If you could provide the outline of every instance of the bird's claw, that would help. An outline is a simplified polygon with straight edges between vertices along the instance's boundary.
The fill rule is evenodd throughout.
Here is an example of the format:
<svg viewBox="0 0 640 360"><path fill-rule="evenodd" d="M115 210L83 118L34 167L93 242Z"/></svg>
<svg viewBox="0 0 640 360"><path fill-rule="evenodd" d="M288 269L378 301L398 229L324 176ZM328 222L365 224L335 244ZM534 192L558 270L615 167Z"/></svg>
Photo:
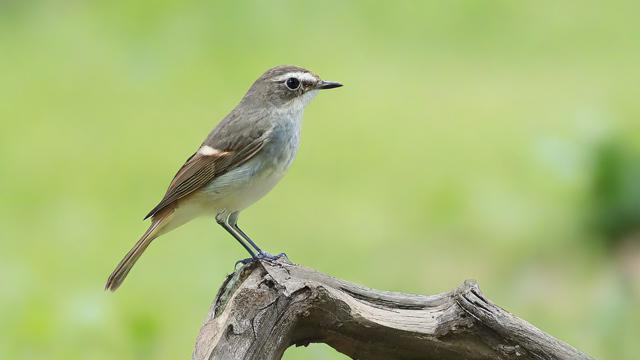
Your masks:
<svg viewBox="0 0 640 360"><path fill-rule="evenodd" d="M257 256L257 259L262 260L264 260L268 262L274 262L282 257L287 257L287 255L283 252L276 255L273 255L267 252L262 251L264 252L260 252Z"/></svg>
<svg viewBox="0 0 640 360"><path fill-rule="evenodd" d="M249 264L255 261L265 261L270 263L274 263L282 257L288 258L285 252L274 255L267 252L262 251L253 257L243 259L239 260L235 263L234 268L237 268L240 263L243 266Z"/></svg>

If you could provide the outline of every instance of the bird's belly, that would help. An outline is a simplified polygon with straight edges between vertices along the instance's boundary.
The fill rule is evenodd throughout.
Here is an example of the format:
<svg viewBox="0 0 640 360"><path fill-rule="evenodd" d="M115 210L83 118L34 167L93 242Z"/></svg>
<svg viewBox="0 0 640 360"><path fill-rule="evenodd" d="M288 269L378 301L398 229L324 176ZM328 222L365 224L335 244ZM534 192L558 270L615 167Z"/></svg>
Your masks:
<svg viewBox="0 0 640 360"><path fill-rule="evenodd" d="M230 213L244 209L266 195L278 182L283 176L295 157L299 143L299 119L293 117L290 121L282 122L273 129L269 142L265 145L257 155L242 165L216 178L206 185L200 193L204 197L203 201L207 208L217 212L224 211Z"/></svg>
<svg viewBox="0 0 640 360"><path fill-rule="evenodd" d="M204 201L208 203L208 207L216 212L225 211L230 213L244 209L258 200L268 193L278 182L284 174L286 167L271 163L262 161L261 157L257 157L237 168L232 170L217 178L203 188Z"/></svg>

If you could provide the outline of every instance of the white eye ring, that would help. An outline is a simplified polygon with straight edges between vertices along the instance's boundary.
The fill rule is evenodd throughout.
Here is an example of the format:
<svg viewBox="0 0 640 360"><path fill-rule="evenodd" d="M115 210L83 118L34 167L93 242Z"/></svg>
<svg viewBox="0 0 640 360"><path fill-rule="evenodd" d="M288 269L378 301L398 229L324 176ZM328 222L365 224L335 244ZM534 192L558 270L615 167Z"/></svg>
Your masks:
<svg viewBox="0 0 640 360"><path fill-rule="evenodd" d="M300 80L294 77L289 77L285 82L285 86L290 90L297 90L299 87L300 89L301 84Z"/></svg>

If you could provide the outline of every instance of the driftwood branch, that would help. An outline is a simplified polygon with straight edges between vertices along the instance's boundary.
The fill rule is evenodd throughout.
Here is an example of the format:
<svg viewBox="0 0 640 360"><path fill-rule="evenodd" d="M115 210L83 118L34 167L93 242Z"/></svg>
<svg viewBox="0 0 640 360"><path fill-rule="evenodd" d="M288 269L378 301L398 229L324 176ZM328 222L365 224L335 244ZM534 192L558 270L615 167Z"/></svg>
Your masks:
<svg viewBox="0 0 640 360"><path fill-rule="evenodd" d="M328 276L310 269L291 264L285 257L275 262L260 261L244 266L228 276L218 293L198 337L193 355L194 360L242 359L279 360L290 345L298 346L321 342L354 359L376 360L415 359L593 359L569 345L556 339L499 307L484 297L475 281L467 281L451 292L431 296L413 295L373 290Z"/></svg>

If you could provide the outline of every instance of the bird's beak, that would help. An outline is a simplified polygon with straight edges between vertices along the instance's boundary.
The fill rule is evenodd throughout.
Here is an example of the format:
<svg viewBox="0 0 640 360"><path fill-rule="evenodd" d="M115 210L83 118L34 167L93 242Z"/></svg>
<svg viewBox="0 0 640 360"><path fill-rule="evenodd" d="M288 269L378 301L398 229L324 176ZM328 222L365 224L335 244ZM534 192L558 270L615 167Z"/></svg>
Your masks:
<svg viewBox="0 0 640 360"><path fill-rule="evenodd" d="M342 84L337 82L328 81L320 80L316 86L317 89L328 89L337 88L343 86Z"/></svg>

